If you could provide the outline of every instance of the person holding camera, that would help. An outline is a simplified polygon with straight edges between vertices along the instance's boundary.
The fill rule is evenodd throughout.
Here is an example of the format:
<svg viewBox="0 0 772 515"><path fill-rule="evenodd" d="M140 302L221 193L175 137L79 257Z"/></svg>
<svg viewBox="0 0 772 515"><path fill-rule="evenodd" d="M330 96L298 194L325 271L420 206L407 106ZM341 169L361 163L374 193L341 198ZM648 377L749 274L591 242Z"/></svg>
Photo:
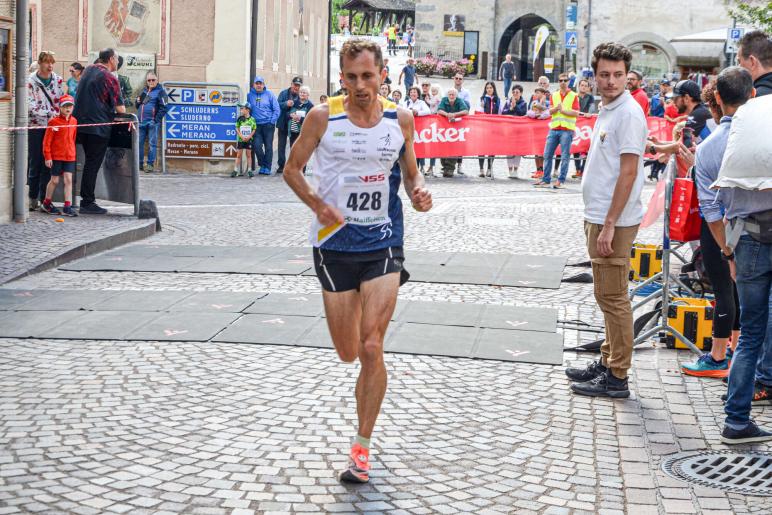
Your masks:
<svg viewBox="0 0 772 515"><path fill-rule="evenodd" d="M140 169L150 173L154 171L154 164L157 150L158 132L167 110L168 97L164 88L159 84L157 75L151 71L146 74L146 85L135 101L139 123L139 155ZM147 160L147 167L143 166L144 160L144 151L146 139L149 143L149 148Z"/></svg>
<svg viewBox="0 0 772 515"><path fill-rule="evenodd" d="M702 101L701 96L701 90L697 83L691 80L682 80L677 83L673 90L673 101L680 115L687 115L684 135L687 139L693 135L693 142L696 146L711 133L708 123L712 118L710 111ZM691 146L687 144L687 149ZM687 134L691 131L691 135Z"/></svg>

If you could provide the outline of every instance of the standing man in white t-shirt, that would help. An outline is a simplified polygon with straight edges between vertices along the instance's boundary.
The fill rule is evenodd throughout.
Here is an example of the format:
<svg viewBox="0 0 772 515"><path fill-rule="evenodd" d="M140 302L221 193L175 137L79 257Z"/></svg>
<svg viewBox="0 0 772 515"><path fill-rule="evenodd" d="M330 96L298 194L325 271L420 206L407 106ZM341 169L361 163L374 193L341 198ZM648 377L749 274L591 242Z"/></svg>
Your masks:
<svg viewBox="0 0 772 515"><path fill-rule="evenodd" d="M641 193L644 181L643 155L648 131L646 119L639 105L625 88L632 57L630 50L619 43L602 43L593 51L592 64L602 102L602 106L594 128L582 183L584 205L584 224L588 251L592 264L596 300L604 315L606 335L601 350L602 358L584 368L566 368L567 377L577 382L570 387L574 392L582 395L624 398L629 396L627 373L631 366L634 336L631 304L628 295L629 254L643 216Z"/></svg>

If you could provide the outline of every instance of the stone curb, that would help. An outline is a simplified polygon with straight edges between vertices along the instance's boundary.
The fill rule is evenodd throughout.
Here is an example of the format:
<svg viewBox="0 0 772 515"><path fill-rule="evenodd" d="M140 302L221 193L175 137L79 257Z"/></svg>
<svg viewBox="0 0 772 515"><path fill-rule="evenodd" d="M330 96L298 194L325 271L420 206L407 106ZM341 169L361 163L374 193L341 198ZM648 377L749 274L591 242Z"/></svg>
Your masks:
<svg viewBox="0 0 772 515"><path fill-rule="evenodd" d="M69 248L62 249L60 253L25 270L18 270L4 276L0 276L0 285L62 265L72 261L111 249L129 243L141 240L155 234L157 229L157 219L137 220L142 225L123 230L96 240L76 245Z"/></svg>

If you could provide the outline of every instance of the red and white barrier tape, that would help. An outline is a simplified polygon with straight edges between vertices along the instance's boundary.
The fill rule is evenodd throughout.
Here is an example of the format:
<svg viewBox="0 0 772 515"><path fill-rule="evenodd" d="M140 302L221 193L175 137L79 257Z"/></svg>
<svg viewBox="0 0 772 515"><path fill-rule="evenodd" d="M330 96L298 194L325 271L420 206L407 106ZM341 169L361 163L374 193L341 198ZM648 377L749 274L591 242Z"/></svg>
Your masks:
<svg viewBox="0 0 772 515"><path fill-rule="evenodd" d="M132 121L123 121L121 122L110 122L87 124L79 124L72 126L56 126L53 128L68 127L91 127L100 126L119 125L128 124L133 126L136 123ZM39 130L49 128L46 126L30 126L26 127L0 127L0 131L12 132L14 131Z"/></svg>

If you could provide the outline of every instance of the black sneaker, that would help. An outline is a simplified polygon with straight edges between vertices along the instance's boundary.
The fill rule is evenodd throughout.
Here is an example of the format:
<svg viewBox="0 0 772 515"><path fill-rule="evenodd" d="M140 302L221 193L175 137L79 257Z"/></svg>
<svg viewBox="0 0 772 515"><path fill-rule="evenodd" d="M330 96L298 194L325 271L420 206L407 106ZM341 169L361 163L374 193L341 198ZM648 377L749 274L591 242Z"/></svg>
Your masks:
<svg viewBox="0 0 772 515"><path fill-rule="evenodd" d="M99 206L95 203L91 203L93 204L83 205L82 203L79 210L80 214L90 214L99 215L106 214L107 210Z"/></svg>
<svg viewBox="0 0 772 515"><path fill-rule="evenodd" d="M617 379L608 370L601 373L593 379L587 382L579 383L575 383L571 385L571 390L576 393L581 395L597 397L628 398L630 394L628 387L628 379Z"/></svg>
<svg viewBox="0 0 772 515"><path fill-rule="evenodd" d="M565 373L571 381L580 382L580 383L590 381L602 373L608 371L606 367L602 365L600 360L597 360L588 364L585 368L566 368Z"/></svg>
<svg viewBox="0 0 772 515"><path fill-rule="evenodd" d="M29 211L36 211L39 209L40 205L41 204L39 200L35 198L30 198L29 201Z"/></svg>
<svg viewBox="0 0 772 515"><path fill-rule="evenodd" d="M52 203L46 204L45 202L40 205L40 211L46 213L53 215L61 215L61 211Z"/></svg>
<svg viewBox="0 0 772 515"><path fill-rule="evenodd" d="M726 444L730 445L761 442L772 441L772 432L763 429L758 427L752 419L744 429L738 430L733 429L727 426L724 426L721 437L721 441Z"/></svg>
<svg viewBox="0 0 772 515"><path fill-rule="evenodd" d="M67 206L63 207L62 212L65 215L71 217L76 217L78 216L78 212L70 205L71 206Z"/></svg>

